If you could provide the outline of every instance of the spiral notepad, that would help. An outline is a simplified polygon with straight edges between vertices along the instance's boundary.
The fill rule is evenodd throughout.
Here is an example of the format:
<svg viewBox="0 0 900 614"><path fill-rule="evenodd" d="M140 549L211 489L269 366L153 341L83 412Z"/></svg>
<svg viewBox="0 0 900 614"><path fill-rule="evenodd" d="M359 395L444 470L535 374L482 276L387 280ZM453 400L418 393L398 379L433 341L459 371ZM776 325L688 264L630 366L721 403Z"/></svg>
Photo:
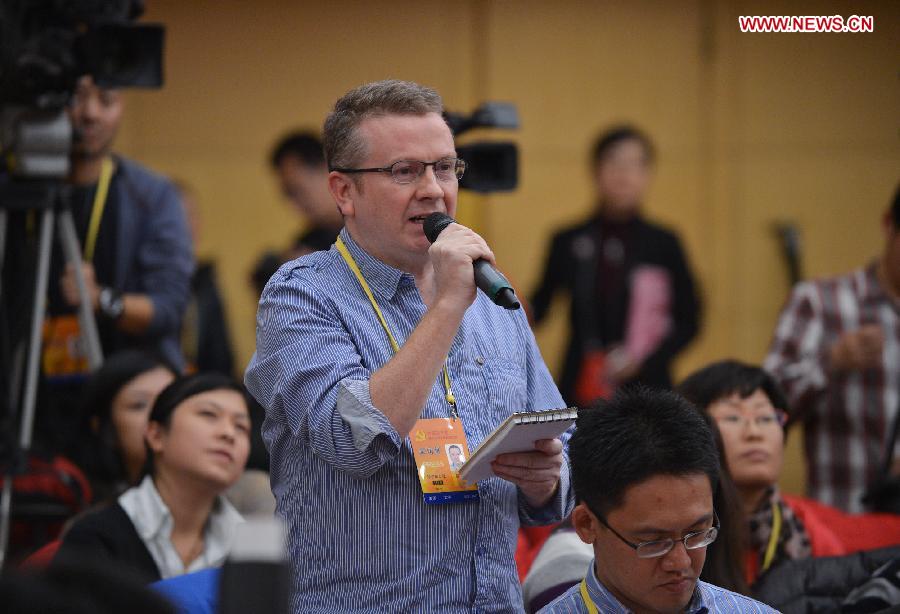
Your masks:
<svg viewBox="0 0 900 614"><path fill-rule="evenodd" d="M478 447L460 469L460 477L470 483L479 481L493 475L490 464L499 454L533 451L534 442L541 439L551 439L561 436L577 419L577 407L543 411L514 413L495 429Z"/></svg>

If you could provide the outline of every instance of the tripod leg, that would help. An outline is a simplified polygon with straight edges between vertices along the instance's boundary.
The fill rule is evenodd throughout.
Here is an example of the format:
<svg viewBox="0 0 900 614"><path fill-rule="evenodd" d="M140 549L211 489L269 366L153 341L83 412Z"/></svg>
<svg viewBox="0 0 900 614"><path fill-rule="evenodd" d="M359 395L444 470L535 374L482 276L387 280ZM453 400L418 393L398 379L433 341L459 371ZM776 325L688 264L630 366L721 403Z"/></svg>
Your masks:
<svg viewBox="0 0 900 614"><path fill-rule="evenodd" d="M42 213L39 241L39 251L27 361L26 377L22 408L20 416L20 452L24 459L31 445L39 370L39 363L41 347L41 332L45 313L54 219L55 215L53 210L48 208ZM0 499L0 566L4 561L7 552L11 507L13 477L15 472L15 462L10 462L4 481L2 495Z"/></svg>
<svg viewBox="0 0 900 614"><path fill-rule="evenodd" d="M20 423L20 446L24 452L30 449L35 409L41 347L41 332L45 315L53 230L55 214L53 210L47 209L42 213L37 271L27 360L26 379Z"/></svg>
<svg viewBox="0 0 900 614"><path fill-rule="evenodd" d="M65 208L60 211L58 222L59 235L63 248L66 261L73 265L79 298L79 322L82 340L85 346L89 365L92 370L99 368L103 361L102 351L96 322L91 303L89 299L81 265L82 260L78 244L77 236L71 212Z"/></svg>

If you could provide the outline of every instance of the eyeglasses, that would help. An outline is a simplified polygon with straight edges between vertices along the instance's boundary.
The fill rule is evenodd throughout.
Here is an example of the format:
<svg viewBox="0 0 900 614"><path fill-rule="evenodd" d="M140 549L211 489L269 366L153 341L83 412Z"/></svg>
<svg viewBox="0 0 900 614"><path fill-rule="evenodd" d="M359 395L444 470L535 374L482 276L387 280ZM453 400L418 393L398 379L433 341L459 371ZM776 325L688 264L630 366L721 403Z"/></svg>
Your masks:
<svg viewBox="0 0 900 614"><path fill-rule="evenodd" d="M721 427L743 427L753 423L757 428L762 429L776 426L783 427L787 420L787 415L783 412L775 412L775 413L759 415L751 417L750 416L734 414L723 415L716 418L717 424Z"/></svg>
<svg viewBox="0 0 900 614"><path fill-rule="evenodd" d="M677 541L671 538L644 542L636 544L629 541L611 527L601 515L594 513L599 522L609 530L624 543L634 549L639 558L656 558L661 557L671 551ZM714 510L714 525L709 528L687 534L680 538L687 550L692 550L706 547L716 540L720 528L718 519Z"/></svg>
<svg viewBox="0 0 900 614"><path fill-rule="evenodd" d="M436 177L441 181L448 182L460 180L463 176L467 165L464 160L454 157L447 157L436 161L430 162L411 160L400 160L386 167L376 168L334 168L330 170L346 173L353 173L374 172L389 173L393 181L399 184L409 184L418 180L424 173L428 166L432 166Z"/></svg>

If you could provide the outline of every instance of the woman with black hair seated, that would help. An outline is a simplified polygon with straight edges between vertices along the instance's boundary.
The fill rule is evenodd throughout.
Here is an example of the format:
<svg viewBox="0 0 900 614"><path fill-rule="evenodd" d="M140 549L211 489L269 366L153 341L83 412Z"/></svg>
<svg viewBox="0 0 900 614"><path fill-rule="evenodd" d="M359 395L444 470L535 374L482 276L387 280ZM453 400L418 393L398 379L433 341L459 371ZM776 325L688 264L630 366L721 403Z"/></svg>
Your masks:
<svg viewBox="0 0 900 614"><path fill-rule="evenodd" d="M158 354L135 350L127 350L108 357L100 368L93 373L82 394L80 415L82 431L71 454L90 480L94 501L103 502L117 496L140 481L146 460L145 432L151 408L159 393L177 377L176 368Z"/></svg>
<svg viewBox="0 0 900 614"><path fill-rule="evenodd" d="M246 391L230 378L219 374L200 374L178 378L161 392L152 408L145 437L148 450L146 474L140 484L127 490L114 503L77 521L65 536L54 563L76 562L85 558L104 560L130 570L147 582L221 565L229 552L235 526L244 520L221 494L240 477L248 458L250 424Z"/></svg>

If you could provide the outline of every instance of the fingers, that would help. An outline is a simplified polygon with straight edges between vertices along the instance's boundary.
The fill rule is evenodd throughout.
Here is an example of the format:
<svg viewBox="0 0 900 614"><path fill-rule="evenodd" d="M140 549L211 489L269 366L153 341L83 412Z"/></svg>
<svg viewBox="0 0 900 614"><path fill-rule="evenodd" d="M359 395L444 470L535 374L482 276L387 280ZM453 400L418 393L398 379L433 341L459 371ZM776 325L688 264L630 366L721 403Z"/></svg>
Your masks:
<svg viewBox="0 0 900 614"><path fill-rule="evenodd" d="M517 483L524 482L540 482L558 479L563 460L562 451L562 443L557 439L546 439L535 442L535 450L531 452L503 454L492 461L492 469L496 475Z"/></svg>
<svg viewBox="0 0 900 614"><path fill-rule="evenodd" d="M492 264L496 264L494 254L482 237L470 229L457 223L453 223L448 226L438 237L430 250L439 256L448 257L465 255L469 261L474 261L480 258L490 261Z"/></svg>
<svg viewBox="0 0 900 614"><path fill-rule="evenodd" d="M75 269L71 263L66 263L63 275L60 280L60 289L64 299L70 306L77 306L80 302L79 297L79 293L75 275ZM93 266L88 263L82 263L82 272L89 297L96 293L97 289Z"/></svg>

